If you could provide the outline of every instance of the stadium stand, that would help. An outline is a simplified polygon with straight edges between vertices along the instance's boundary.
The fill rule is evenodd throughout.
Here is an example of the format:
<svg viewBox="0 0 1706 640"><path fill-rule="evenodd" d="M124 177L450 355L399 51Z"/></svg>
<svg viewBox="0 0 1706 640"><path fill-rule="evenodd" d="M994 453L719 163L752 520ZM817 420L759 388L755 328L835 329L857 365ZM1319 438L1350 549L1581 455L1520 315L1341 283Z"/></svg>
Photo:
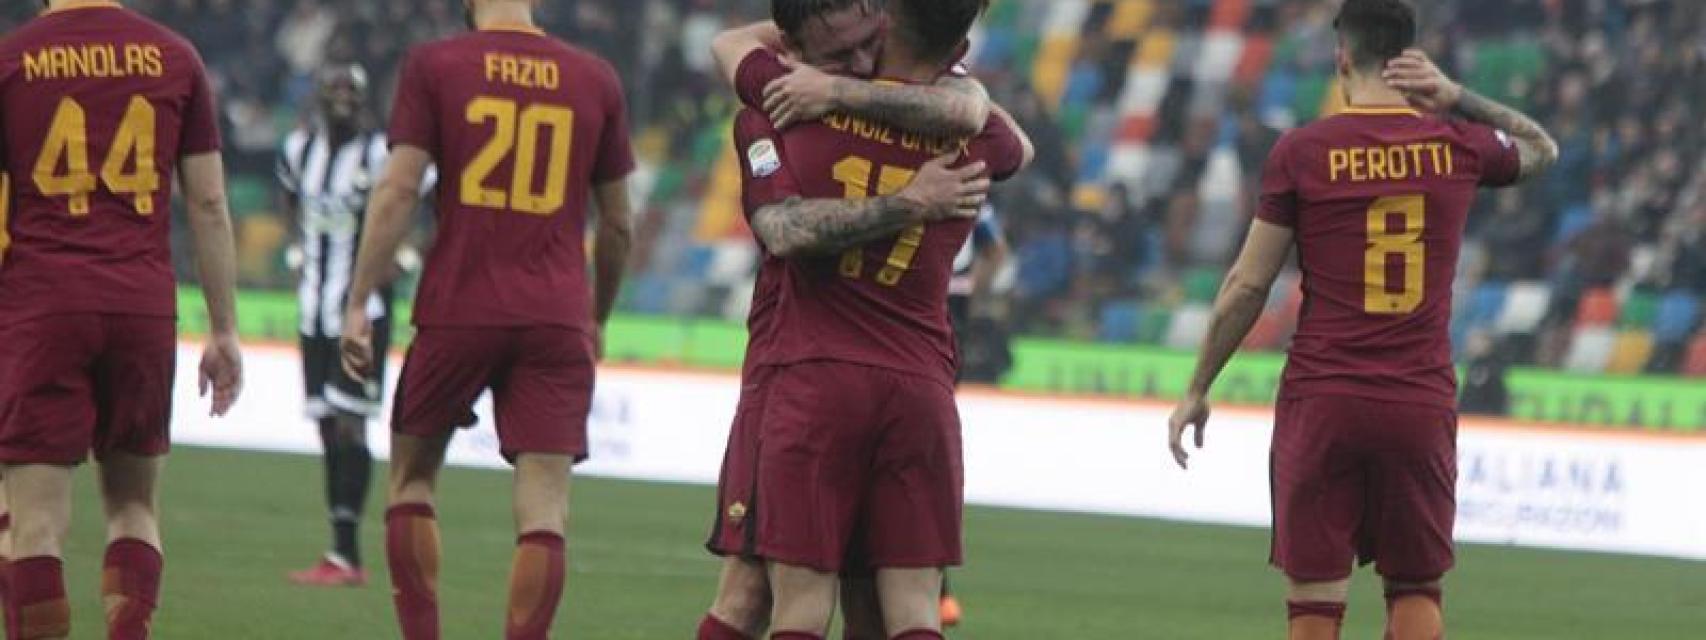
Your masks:
<svg viewBox="0 0 1706 640"><path fill-rule="evenodd" d="M1001 280L1009 303L1000 315L1013 334L1190 347L1199 332L1192 329L1243 233L1261 161L1281 130L1340 109L1332 77L1331 0L998 0L976 35L973 69L1037 140L1037 168L995 194L1018 262ZM1512 340L1512 362L1590 371L1706 372L1700 312L1706 291L1706 124L1691 107L1706 102L1706 4L1676 0L1442 0L1419 4L1429 28L1424 44L1449 72L1478 90L1534 113L1556 131L1563 149L1560 164L1547 180L1481 200L1460 271L1457 337L1484 331ZM642 265L625 295L625 308L640 313L742 317L755 257L738 209L738 170L725 138L733 108L712 73L706 45L718 28L764 16L769 3L756 0L560 1L546 3L543 20L551 30L617 60L630 92L645 196L637 253ZM283 257L292 232L277 206L269 168L279 138L300 119L311 70L328 61L364 63L386 95L405 47L461 28L460 3L447 0L131 0L129 4L182 30L200 47L218 77L246 286L284 288L292 281ZM1250 342L1283 349L1293 305L1285 288ZM27 17L30 3L10 3L0 13L0 29Z"/></svg>

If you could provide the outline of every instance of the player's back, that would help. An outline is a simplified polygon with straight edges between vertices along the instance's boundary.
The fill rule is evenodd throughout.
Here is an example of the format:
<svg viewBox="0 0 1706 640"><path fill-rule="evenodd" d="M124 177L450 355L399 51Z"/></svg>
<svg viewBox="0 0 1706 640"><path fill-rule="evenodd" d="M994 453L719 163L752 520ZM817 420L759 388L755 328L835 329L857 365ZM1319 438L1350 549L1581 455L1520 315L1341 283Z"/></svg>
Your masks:
<svg viewBox="0 0 1706 640"><path fill-rule="evenodd" d="M1467 217L1478 187L1508 185L1518 177L1516 150L1503 135L1485 126L1425 116L1408 109L1351 109L1288 133L1274 148L1264 173L1261 218L1295 229L1305 297L1286 372L1281 396L1341 395L1455 406L1455 383L1449 336L1453 279Z"/></svg>
<svg viewBox="0 0 1706 640"><path fill-rule="evenodd" d="M956 366L955 346L947 316L947 295L954 260L976 223L972 219L958 218L909 227L893 238L866 243L834 257L805 257L789 260L779 317L782 328L774 356L782 363L827 359L856 362L930 376L951 384ZM1023 157L1019 139L1000 117L992 115L983 133L968 141L911 134L889 125L843 114L831 114L821 121L795 126L782 135L783 152L805 198L861 198L893 194L909 184L921 166L936 156L965 153L969 160L985 160L993 177L1003 180L1019 169Z"/></svg>
<svg viewBox="0 0 1706 640"><path fill-rule="evenodd" d="M175 315L175 290L169 240L170 185L180 157L219 150L217 120L201 59L184 39L146 18L111 3L90 2L42 14L0 41L0 111L4 118L4 167L11 176L11 219L0 225L0 313L11 318L69 312L104 312L162 316Z"/></svg>
<svg viewBox="0 0 1706 640"><path fill-rule="evenodd" d="M416 322L422 326L500 326L555 325L589 331L591 319L584 241L587 205L593 186L625 177L633 167L620 84L612 68L600 58L530 29L486 29L423 45L410 52L399 87L391 129L391 144L414 146L430 153L441 176L437 190L438 231L418 295Z"/></svg>

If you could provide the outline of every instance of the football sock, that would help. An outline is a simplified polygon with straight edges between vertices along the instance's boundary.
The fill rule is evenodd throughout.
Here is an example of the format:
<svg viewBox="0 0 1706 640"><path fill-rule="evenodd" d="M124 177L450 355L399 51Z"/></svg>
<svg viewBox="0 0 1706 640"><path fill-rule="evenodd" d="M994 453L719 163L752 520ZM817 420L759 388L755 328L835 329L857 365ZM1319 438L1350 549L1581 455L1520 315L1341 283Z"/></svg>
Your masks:
<svg viewBox="0 0 1706 640"><path fill-rule="evenodd" d="M1385 638L1389 640L1437 640L1443 637L1444 629L1440 589L1433 587L1390 590L1386 591L1388 622Z"/></svg>
<svg viewBox="0 0 1706 640"><path fill-rule="evenodd" d="M771 634L770 640L823 640L822 636L813 633L796 631L779 631Z"/></svg>
<svg viewBox="0 0 1706 640"><path fill-rule="evenodd" d="M1337 640L1346 607L1343 602L1288 601L1289 640Z"/></svg>
<svg viewBox="0 0 1706 640"><path fill-rule="evenodd" d="M163 556L152 546L138 539L126 538L111 542L106 551L102 583L102 593L106 609L109 640L144 640L148 637L152 614L157 606L163 566Z"/></svg>
<svg viewBox="0 0 1706 640"><path fill-rule="evenodd" d="M903 632L893 637L891 640L944 640L945 637L938 631L926 629L916 629Z"/></svg>
<svg viewBox="0 0 1706 640"><path fill-rule="evenodd" d="M706 614L699 625L695 640L751 640L747 635L723 622L710 614Z"/></svg>
<svg viewBox="0 0 1706 640"><path fill-rule="evenodd" d="M353 566L359 568L362 564L358 535L358 531L371 481L372 455L364 444L345 444L338 447L340 476L333 487L332 515L334 534L334 551Z"/></svg>
<svg viewBox="0 0 1706 640"><path fill-rule="evenodd" d="M333 552L356 569L362 566L358 532L371 482L372 455L365 443L348 441L337 436L337 418L326 418L321 421L321 432L325 453L327 498L333 532Z"/></svg>
<svg viewBox="0 0 1706 640"><path fill-rule="evenodd" d="M61 559L48 556L39 556L17 560L10 565L9 573L13 607L10 637L20 640L33 640L68 637L70 632L70 611L65 592Z"/></svg>
<svg viewBox="0 0 1706 640"><path fill-rule="evenodd" d="M404 640L437 640L439 633L436 587L440 552L438 531L433 507L425 504L411 503L392 506L386 513L386 548L396 610Z"/></svg>
<svg viewBox="0 0 1706 640"><path fill-rule="evenodd" d="M546 640L563 590L565 578L565 545L563 537L558 533L538 531L524 534L518 538L512 567L506 635L506 640Z"/></svg>

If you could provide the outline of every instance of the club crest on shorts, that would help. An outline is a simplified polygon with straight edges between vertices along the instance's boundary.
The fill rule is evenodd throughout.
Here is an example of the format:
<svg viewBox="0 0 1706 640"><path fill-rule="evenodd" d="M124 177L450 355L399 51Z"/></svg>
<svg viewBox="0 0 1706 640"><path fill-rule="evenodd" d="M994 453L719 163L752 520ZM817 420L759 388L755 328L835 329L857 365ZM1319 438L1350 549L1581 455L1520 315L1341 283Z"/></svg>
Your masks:
<svg viewBox="0 0 1706 640"><path fill-rule="evenodd" d="M775 174L783 165L775 143L769 139L762 139L751 144L747 150L748 161L753 177L758 178L765 178Z"/></svg>
<svg viewBox="0 0 1706 640"><path fill-rule="evenodd" d="M726 511L727 518L732 522L738 523L744 519L748 511L747 507L741 502L736 502L729 505Z"/></svg>

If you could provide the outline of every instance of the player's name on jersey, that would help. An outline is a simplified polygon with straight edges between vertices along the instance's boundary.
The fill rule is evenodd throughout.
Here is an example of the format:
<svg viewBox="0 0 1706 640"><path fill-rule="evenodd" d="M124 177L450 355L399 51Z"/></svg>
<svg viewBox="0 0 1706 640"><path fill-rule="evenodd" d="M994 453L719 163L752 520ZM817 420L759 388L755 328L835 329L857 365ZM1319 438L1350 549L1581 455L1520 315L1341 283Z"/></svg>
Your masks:
<svg viewBox="0 0 1706 640"><path fill-rule="evenodd" d="M561 75L559 65L555 60L503 53L486 53L484 57L485 76L488 82L507 84L532 89L556 90L559 86Z"/></svg>
<svg viewBox="0 0 1706 640"><path fill-rule="evenodd" d="M904 131L899 131L888 125L841 113L831 113L823 119L824 124L838 131L852 134L865 139L893 146L899 146L909 151L923 151L931 155L940 155L964 148L967 141L963 139L927 136Z"/></svg>
<svg viewBox="0 0 1706 640"><path fill-rule="evenodd" d="M26 81L90 78L120 78L138 76L161 77L165 74L164 56L160 47L154 44L118 43L90 43L73 45L51 45L23 55L23 63Z"/></svg>
<svg viewBox="0 0 1706 640"><path fill-rule="evenodd" d="M1354 183L1381 180L1401 180L1425 177L1448 177L1454 173L1453 154L1448 142L1434 141L1395 145L1341 148L1330 148L1328 153L1330 181L1338 182L1345 178Z"/></svg>

